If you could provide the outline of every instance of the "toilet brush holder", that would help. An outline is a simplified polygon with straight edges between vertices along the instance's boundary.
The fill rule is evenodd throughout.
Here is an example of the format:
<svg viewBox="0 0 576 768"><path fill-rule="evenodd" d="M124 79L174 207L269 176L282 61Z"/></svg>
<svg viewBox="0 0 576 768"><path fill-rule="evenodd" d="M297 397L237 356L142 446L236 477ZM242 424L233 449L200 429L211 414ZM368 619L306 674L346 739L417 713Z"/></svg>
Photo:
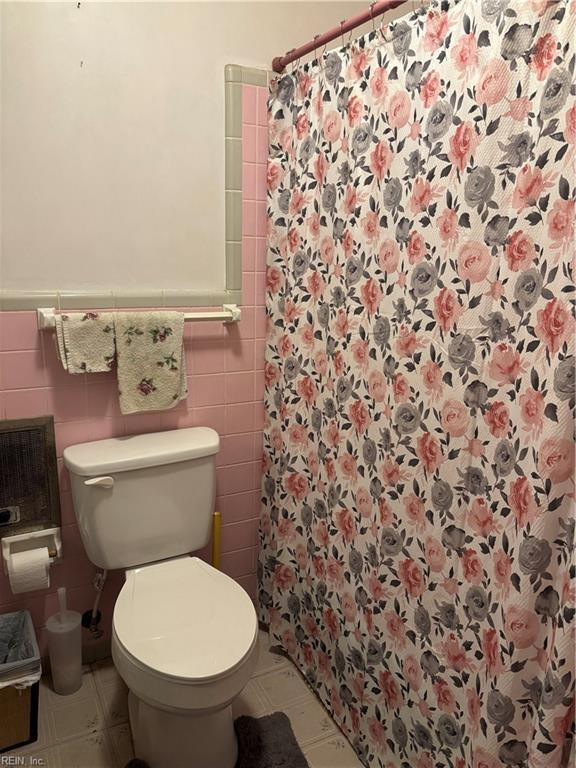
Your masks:
<svg viewBox="0 0 576 768"><path fill-rule="evenodd" d="M82 680L81 622L82 617L79 612L67 610L65 588L59 588L58 593L60 608L58 613L48 618L46 622L46 628L48 635L48 646L53 686L56 693L62 695L70 695L81 688Z"/></svg>

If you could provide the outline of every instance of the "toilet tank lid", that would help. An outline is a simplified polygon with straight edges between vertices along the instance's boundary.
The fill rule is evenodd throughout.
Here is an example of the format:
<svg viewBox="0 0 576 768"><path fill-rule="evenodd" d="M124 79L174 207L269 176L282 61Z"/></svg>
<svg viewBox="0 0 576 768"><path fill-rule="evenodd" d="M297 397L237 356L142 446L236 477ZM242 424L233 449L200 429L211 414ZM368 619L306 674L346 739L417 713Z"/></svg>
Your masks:
<svg viewBox="0 0 576 768"><path fill-rule="evenodd" d="M172 430L161 432L114 438L69 446L63 452L64 463L71 472L83 476L92 476L120 472L170 464L217 454L219 447L219 434L211 428L198 427Z"/></svg>

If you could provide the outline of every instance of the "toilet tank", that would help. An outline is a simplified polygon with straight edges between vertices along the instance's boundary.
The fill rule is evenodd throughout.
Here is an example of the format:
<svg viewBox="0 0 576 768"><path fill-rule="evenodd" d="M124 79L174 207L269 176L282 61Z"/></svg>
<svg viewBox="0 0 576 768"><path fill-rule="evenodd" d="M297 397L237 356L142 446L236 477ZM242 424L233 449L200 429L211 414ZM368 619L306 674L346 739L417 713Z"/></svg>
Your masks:
<svg viewBox="0 0 576 768"><path fill-rule="evenodd" d="M93 563L104 569L126 568L182 555L203 548L210 539L215 490L215 457L219 448L219 436L213 429L201 427L116 438L70 446L63 451L64 462L70 473L74 509L86 553Z"/></svg>

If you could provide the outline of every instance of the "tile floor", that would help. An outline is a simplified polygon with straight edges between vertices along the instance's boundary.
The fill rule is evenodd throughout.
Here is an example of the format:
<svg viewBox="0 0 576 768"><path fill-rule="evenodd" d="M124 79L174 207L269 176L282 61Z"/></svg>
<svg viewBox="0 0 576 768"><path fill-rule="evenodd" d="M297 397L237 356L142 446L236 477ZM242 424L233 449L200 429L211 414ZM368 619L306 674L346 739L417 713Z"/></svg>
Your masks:
<svg viewBox="0 0 576 768"><path fill-rule="evenodd" d="M39 739L35 744L7 754L27 758L21 765L40 765L50 768L123 768L133 755L126 702L126 688L109 660L86 668L81 689L71 696L62 697L52 693L48 682L42 681L40 694ZM276 711L283 711L289 716L295 735L305 754L311 768L362 768L352 749L290 661L279 655L268 652L267 635L261 632L258 664L253 677L235 704L235 715L249 715L257 717Z"/></svg>

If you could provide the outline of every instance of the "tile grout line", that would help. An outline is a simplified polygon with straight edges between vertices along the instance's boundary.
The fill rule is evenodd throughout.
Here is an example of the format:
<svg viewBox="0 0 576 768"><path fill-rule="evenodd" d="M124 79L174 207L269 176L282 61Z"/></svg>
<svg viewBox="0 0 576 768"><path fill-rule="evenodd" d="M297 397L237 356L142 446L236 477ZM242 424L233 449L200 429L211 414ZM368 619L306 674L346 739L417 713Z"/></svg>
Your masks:
<svg viewBox="0 0 576 768"><path fill-rule="evenodd" d="M55 753L59 761L61 761L60 747L79 741L83 741L96 736L103 736L108 752L113 758L117 768L123 768L116 751L114 742L106 718L106 711L94 673L94 664L88 665L89 671L83 672L83 676L91 677L95 689L97 710L102 718L103 727L71 735L58 739L56 733L52 716L53 710L59 708L50 705L50 696L53 692L48 688L48 693L41 697L41 707L44 706L44 714L51 719L50 735L51 739L50 743L40 746L41 751L51 751ZM21 755L31 755L34 751L36 745L32 744L22 751ZM88 695L81 697L81 701L91 701L95 699Z"/></svg>
<svg viewBox="0 0 576 768"><path fill-rule="evenodd" d="M318 730L305 738L301 735L297 740L304 754L329 744L336 739L342 740L344 745L348 745L348 741L335 723L295 664L288 657L270 652L265 638L261 635L258 642L260 656L264 665L263 669L255 671L250 680L254 685L255 697L265 709L261 716L271 714L276 711L297 715L299 707L307 707L313 702L323 716L318 719ZM91 678L86 691L79 699L84 702L94 700L97 710L102 718L103 727L55 741L56 732L51 714L54 708L50 696L50 689L46 689L46 695L42 697L43 713L50 716L50 743L41 745L38 750L53 755L58 761L59 768L63 768L61 750L68 744L96 739L101 740L103 752L107 753L110 763L119 768L123 768L128 755L122 755L123 744L114 737L113 730L118 729L117 735L123 738L120 729L129 727L129 722L119 722L112 726L108 721L105 693L107 688L113 690L117 681L117 673L108 678L103 676L105 669L100 663L87 665L86 677ZM281 692L284 688L281 677L282 672L292 672L289 676L298 678L305 686L305 692L275 706L262 683L263 678L270 678L273 684L269 687L272 692ZM19 754L29 754L34 751L34 745L30 745L31 749L23 750ZM351 763L349 768L357 768L361 763ZM323 730L324 720L329 726L329 731ZM95 696L90 696L90 692L95 692ZM97 674L101 669L103 674Z"/></svg>
<svg viewBox="0 0 576 768"><path fill-rule="evenodd" d="M105 736L109 750L116 764L116 768L124 768L123 763L116 748L116 743L112 736L111 732L113 727L124 725L126 723L118 723L113 726L110 725L107 720L107 715L108 711L104 699L103 692L100 687L104 688L103 683L99 683L97 675L95 673L97 668L97 664L90 664L91 674L92 674L97 696L98 697L104 720L106 736ZM110 684L115 685L115 681Z"/></svg>

